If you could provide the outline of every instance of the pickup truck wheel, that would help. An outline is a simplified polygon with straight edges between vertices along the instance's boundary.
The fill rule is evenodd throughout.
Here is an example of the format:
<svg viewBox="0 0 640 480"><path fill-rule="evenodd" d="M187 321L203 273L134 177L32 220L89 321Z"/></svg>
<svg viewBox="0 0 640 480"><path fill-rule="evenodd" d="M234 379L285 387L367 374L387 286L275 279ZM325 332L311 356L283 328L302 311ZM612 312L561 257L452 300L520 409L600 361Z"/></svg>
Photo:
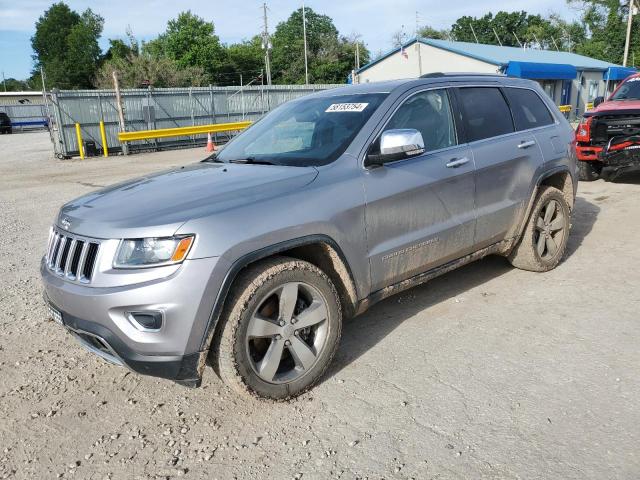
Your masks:
<svg viewBox="0 0 640 480"><path fill-rule="evenodd" d="M540 272L548 271L555 268L560 261L566 248L570 227L570 208L562 192L554 187L544 186L538 194L533 209L520 241L508 257L513 266L526 270Z"/></svg>
<svg viewBox="0 0 640 480"><path fill-rule="evenodd" d="M597 161L578 161L578 175L579 181L589 182L594 181L600 178L602 167L601 162Z"/></svg>
<svg viewBox="0 0 640 480"><path fill-rule="evenodd" d="M339 296L333 284L326 274L310 263L286 257L276 257L249 267L241 273L230 293L210 354L214 369L223 381L238 391L272 399L285 399L299 395L315 384L325 372L335 353L340 338L342 321Z"/></svg>

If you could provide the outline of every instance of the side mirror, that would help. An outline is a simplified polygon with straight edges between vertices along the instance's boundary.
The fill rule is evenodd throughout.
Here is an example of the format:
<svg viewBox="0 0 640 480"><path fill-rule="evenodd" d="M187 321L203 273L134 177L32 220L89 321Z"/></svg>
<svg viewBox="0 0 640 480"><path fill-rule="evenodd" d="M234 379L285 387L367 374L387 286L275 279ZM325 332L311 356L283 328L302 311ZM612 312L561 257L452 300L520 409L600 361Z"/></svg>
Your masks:
<svg viewBox="0 0 640 480"><path fill-rule="evenodd" d="M594 99L593 103L594 109L605 101L605 98L603 96L599 96Z"/></svg>
<svg viewBox="0 0 640 480"><path fill-rule="evenodd" d="M380 138L380 154L368 154L365 163L365 167L380 166L388 162L400 160L425 153L425 144L421 133L415 129L393 129L383 132Z"/></svg>

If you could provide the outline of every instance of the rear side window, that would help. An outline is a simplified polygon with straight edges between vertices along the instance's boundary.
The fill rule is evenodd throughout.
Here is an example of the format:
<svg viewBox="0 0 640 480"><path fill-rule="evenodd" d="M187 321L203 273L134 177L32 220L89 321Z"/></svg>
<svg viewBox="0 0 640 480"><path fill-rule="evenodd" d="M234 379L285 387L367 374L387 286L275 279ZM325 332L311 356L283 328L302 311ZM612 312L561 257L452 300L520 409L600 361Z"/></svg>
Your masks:
<svg viewBox="0 0 640 480"><path fill-rule="evenodd" d="M514 129L510 110L500 90L494 87L467 87L459 89L460 102L463 113L463 123L468 142L480 140L505 134L512 133Z"/></svg>
<svg viewBox="0 0 640 480"><path fill-rule="evenodd" d="M534 91L520 88L505 88L504 90L512 111L515 124L516 130L520 131L552 124L554 120L548 109L540 98Z"/></svg>

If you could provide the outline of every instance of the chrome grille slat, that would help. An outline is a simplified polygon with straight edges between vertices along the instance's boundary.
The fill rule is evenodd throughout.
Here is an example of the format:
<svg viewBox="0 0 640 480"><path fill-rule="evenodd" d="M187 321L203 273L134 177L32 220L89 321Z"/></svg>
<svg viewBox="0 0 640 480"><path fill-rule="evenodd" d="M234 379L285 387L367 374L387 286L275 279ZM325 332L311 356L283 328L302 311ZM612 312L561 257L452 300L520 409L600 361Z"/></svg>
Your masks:
<svg viewBox="0 0 640 480"><path fill-rule="evenodd" d="M73 238L72 237L71 241L65 261L64 270L64 275L67 276L69 275L73 257L74 256L77 239Z"/></svg>
<svg viewBox="0 0 640 480"><path fill-rule="evenodd" d="M66 232L54 227L47 249L46 264L49 270L69 281L86 284L91 283L98 259L100 248L100 240L89 238Z"/></svg>
<svg viewBox="0 0 640 480"><path fill-rule="evenodd" d="M56 232L55 237L52 246L51 254L50 254L48 262L49 269L53 269L58 251L61 238L59 234L57 233Z"/></svg>
<svg viewBox="0 0 640 480"><path fill-rule="evenodd" d="M53 241L55 237L55 232L54 234L53 228L50 232L47 244L46 255L46 259L48 263L51 254L51 250Z"/></svg>
<svg viewBox="0 0 640 480"><path fill-rule="evenodd" d="M66 246L67 241L68 237L61 236L60 238L60 242L58 246L57 253L54 264L54 270L59 271L60 271L60 265L62 258L62 254Z"/></svg>
<svg viewBox="0 0 640 480"><path fill-rule="evenodd" d="M85 241L83 245L82 251L80 257L77 268L76 278L79 278L80 280L84 279L83 271L86 258L90 243L91 242Z"/></svg>

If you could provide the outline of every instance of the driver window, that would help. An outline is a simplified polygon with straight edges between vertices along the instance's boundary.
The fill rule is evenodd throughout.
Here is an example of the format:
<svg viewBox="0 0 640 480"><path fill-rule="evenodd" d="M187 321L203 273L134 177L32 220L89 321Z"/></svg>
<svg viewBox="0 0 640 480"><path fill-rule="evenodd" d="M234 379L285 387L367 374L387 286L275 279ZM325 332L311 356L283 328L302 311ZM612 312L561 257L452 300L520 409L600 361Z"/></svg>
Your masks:
<svg viewBox="0 0 640 480"><path fill-rule="evenodd" d="M416 129L421 133L425 144L425 148L427 152L457 145L456 134L447 91L442 89L421 92L409 97L394 114L383 131L394 129Z"/></svg>

